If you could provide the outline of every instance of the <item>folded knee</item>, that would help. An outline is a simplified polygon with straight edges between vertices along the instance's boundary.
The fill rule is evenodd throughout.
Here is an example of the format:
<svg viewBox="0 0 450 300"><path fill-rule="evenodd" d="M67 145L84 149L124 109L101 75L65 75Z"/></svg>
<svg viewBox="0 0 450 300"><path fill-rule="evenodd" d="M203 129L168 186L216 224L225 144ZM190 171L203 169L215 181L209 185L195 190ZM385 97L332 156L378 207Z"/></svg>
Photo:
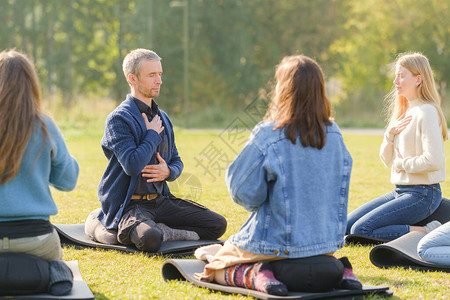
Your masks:
<svg viewBox="0 0 450 300"><path fill-rule="evenodd" d="M350 234L363 235L368 235L373 231L369 229L366 226L355 223L350 229Z"/></svg>
<svg viewBox="0 0 450 300"><path fill-rule="evenodd" d="M217 220L210 225L209 230L209 236L207 237L202 237L200 238L209 239L217 239L221 237L226 231L227 226L227 222L225 218L223 216L219 215L218 214Z"/></svg>
<svg viewBox="0 0 450 300"><path fill-rule="evenodd" d="M140 250L150 252L154 252L158 251L161 246L163 239L163 232L159 228L155 227L150 227L143 230L140 228L136 228L132 232L131 236L131 240L136 247Z"/></svg>

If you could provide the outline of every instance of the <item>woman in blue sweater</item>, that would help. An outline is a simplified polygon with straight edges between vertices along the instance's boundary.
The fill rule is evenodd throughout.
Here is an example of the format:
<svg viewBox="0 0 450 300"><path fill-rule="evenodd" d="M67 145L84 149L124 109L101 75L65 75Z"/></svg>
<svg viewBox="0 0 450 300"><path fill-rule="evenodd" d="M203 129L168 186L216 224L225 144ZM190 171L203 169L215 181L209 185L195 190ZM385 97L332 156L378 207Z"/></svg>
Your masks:
<svg viewBox="0 0 450 300"><path fill-rule="evenodd" d="M227 170L226 181L232 200L252 213L236 234L230 237L223 247L215 245L196 250L196 257L208 261L203 273L195 275L201 280L213 280L221 284L238 286L278 295L285 295L287 290L307 292L320 292L342 287L360 289L362 285L352 273L350 264L346 258L338 260L332 254L344 245L349 182L352 166L352 159L345 145L339 128L331 118L331 106L326 95L323 75L320 66L308 56L286 56L276 68L276 86L265 120L254 128L247 143Z"/></svg>
<svg viewBox="0 0 450 300"><path fill-rule="evenodd" d="M79 169L77 162L69 153L62 135L57 126L46 116L41 113L40 106L41 99L39 82L37 74L33 66L26 56L14 50L0 52L0 207L0 252L18 252L32 254L47 260L62 259L62 251L58 234L49 222L49 216L57 214L57 207L50 193L49 184L59 190L68 191L74 189L77 181Z"/></svg>

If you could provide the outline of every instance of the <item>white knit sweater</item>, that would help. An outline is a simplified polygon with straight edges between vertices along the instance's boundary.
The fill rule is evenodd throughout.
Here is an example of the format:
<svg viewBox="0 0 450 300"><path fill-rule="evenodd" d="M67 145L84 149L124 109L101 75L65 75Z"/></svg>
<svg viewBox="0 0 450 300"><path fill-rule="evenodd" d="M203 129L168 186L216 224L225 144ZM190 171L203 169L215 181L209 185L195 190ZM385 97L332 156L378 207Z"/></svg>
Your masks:
<svg viewBox="0 0 450 300"><path fill-rule="evenodd" d="M441 128L439 115L436 109L433 105L424 103L417 99L409 102L409 106L405 116L412 116L411 120L404 130L395 137L386 133L382 144L380 148L380 157L384 164L391 169L391 183L398 185L404 185L433 184L445 181L445 164L444 141ZM398 156L396 148L401 155Z"/></svg>

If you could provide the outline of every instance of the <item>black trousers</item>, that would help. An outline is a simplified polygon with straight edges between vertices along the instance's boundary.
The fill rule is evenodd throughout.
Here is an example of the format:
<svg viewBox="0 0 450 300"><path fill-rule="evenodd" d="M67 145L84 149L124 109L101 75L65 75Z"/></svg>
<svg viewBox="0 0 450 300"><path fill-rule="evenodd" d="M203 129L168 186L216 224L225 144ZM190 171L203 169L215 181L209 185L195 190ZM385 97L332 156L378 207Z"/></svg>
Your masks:
<svg viewBox="0 0 450 300"><path fill-rule="evenodd" d="M339 288L341 283L344 271L344 266L339 260L332 256L324 255L320 255L311 257L273 261L269 263L273 271L275 278L284 283L287 287L289 291L304 292L324 292L329 291L335 288Z"/></svg>
<svg viewBox="0 0 450 300"><path fill-rule="evenodd" d="M170 196L166 197L161 195L152 200L132 200L125 210L123 215L118 225L118 241L123 244L133 244L139 249L144 251L155 252L159 249L163 240L163 232L156 226L156 223L163 223L172 228L194 231L199 235L200 239L213 240L218 239L226 230L227 223L224 217L195 202Z"/></svg>

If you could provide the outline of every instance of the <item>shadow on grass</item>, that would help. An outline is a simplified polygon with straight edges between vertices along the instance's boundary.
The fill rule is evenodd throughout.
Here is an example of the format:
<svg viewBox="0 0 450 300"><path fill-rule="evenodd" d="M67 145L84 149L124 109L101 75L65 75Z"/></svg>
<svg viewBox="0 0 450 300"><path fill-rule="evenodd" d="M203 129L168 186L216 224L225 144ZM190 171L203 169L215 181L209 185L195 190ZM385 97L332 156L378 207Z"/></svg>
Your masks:
<svg viewBox="0 0 450 300"><path fill-rule="evenodd" d="M357 277L363 282L363 283L368 284L367 282L371 282L370 285L387 286L392 290L393 287L397 289L405 288L407 286L416 285L413 281L402 279L391 279L386 277L374 276L361 276L361 275ZM390 299L403 299L397 296L396 296L394 291L394 295L391 297L388 298ZM371 299L384 299L381 297L374 296L374 298L368 298Z"/></svg>

